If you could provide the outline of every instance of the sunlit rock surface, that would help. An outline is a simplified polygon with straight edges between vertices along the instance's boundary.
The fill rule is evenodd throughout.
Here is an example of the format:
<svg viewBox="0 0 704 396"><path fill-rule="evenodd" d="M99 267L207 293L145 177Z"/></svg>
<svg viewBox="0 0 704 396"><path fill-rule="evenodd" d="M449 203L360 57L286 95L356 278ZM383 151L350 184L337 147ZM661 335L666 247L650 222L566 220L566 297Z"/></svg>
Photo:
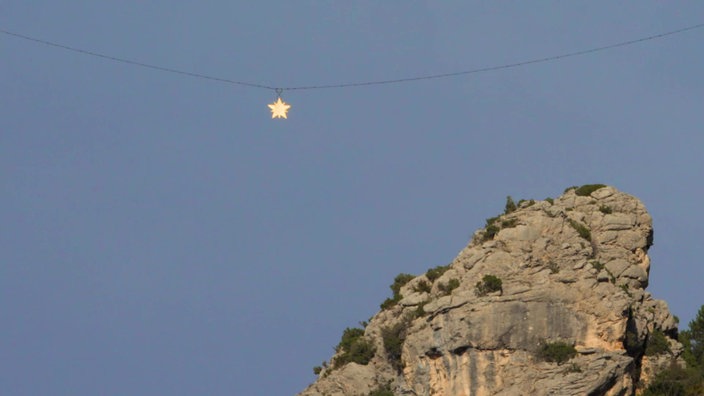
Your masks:
<svg viewBox="0 0 704 396"><path fill-rule="evenodd" d="M376 314L365 329L365 337L376 345L376 354L367 365L352 363L333 369L324 369L316 382L299 394L335 396L366 395L385 386L398 395L631 395L660 369L678 358L682 347L675 341L677 325L665 302L656 300L646 291L651 263L647 253L652 241L652 220L641 201L611 187L602 187L585 196L576 195L574 188L553 201L522 202L515 211L500 216L494 223L498 229L493 238L486 237L486 229L478 230L442 276L432 282L422 274L401 288L402 299L394 306ZM382 330L400 323L405 330L400 361L393 362L385 352ZM542 345L558 342L574 346L577 355L562 364L541 359L539 352ZM670 351L656 356L645 356L646 340L657 329L669 337ZM479 294L476 286L486 274L501 278L502 290ZM453 279L459 280L459 286L448 293L442 289ZM429 292L423 290L423 281L431 286Z"/></svg>

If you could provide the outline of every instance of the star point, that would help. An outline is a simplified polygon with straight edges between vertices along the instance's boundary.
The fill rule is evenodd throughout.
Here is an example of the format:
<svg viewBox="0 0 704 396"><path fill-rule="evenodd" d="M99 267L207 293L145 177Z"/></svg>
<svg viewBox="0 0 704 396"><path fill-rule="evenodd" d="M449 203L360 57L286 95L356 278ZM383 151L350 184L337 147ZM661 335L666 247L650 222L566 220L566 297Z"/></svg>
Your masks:
<svg viewBox="0 0 704 396"><path fill-rule="evenodd" d="M281 97L278 97L276 102L268 105L271 110L272 114L272 119L277 118L282 118L287 119L287 112L291 106L281 100Z"/></svg>

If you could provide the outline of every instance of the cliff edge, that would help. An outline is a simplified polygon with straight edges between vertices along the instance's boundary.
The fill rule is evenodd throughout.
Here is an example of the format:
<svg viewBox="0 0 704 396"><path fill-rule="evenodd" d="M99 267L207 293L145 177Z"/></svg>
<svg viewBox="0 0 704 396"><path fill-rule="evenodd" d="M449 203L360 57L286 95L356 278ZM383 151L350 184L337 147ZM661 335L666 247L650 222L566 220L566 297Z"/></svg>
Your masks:
<svg viewBox="0 0 704 396"><path fill-rule="evenodd" d="M588 185L568 189L560 198L514 203L509 197L504 214L487 220L486 227L475 232L471 241L449 265L433 268L421 276L399 275L392 286L394 296L383 303L382 308L363 329L346 329L333 357L317 370L320 377L299 395L304 396L411 395L634 395L646 385L655 372L679 360L682 347L677 341L677 324L665 302L653 299L647 290L650 261L647 252L653 241L652 219L639 199L608 186Z"/></svg>

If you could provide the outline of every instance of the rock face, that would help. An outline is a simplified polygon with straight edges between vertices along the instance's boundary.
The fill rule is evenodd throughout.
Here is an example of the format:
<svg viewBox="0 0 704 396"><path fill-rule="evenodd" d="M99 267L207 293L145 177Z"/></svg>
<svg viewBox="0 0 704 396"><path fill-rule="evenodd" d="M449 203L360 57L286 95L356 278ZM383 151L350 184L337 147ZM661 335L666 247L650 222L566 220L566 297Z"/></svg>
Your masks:
<svg viewBox="0 0 704 396"><path fill-rule="evenodd" d="M375 346L375 355L365 364L352 362L333 368L342 351L332 357L330 367L322 370L318 380L299 395L336 396L367 395L376 390L385 389L399 395L634 395L660 367L680 358L681 345L676 341L677 325L665 302L656 300L646 291L650 262L647 252L653 240L652 220L641 201L610 187L572 189L553 201L522 202L494 220L484 229L476 231L472 240L447 268L413 278L401 287L397 300L374 316L364 331L364 339ZM646 354L649 340L657 332L665 337L670 349L656 355ZM551 346L566 352L563 358L549 354Z"/></svg>

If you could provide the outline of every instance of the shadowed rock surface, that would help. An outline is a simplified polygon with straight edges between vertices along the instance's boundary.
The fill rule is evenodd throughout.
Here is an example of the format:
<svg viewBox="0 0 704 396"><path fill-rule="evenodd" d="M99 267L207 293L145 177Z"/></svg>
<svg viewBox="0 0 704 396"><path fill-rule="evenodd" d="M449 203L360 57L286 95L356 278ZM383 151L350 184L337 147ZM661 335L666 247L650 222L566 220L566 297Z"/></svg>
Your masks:
<svg viewBox="0 0 704 396"><path fill-rule="evenodd" d="M491 222L491 226L476 232L468 246L463 249L440 277L431 279L425 274L412 279L400 289L400 300L375 315L365 329L364 339L377 347L374 356L367 364L351 363L322 370L317 381L299 394L334 396L368 395L375 390L386 388L399 395L633 395L660 369L679 359L682 347L676 340L677 324L664 301L656 300L646 291L650 262L647 252L653 240L652 219L638 199L607 186L589 191L571 189L553 201L524 202ZM650 356L645 354L649 339L656 330L666 334L669 350ZM571 355L557 357L546 353L547 346L560 346ZM482 285L487 275L500 279L500 287ZM389 350L394 340L401 345L400 354ZM338 351L327 367L332 367L343 351ZM458 286L449 291L454 279Z"/></svg>

